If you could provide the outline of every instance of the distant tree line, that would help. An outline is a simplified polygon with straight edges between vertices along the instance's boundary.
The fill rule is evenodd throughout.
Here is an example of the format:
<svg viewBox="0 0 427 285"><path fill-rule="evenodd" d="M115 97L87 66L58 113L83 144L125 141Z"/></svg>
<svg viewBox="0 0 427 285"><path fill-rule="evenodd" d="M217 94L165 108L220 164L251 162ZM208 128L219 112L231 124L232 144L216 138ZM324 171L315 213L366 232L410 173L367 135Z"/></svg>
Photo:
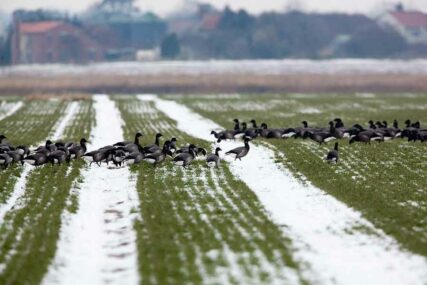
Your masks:
<svg viewBox="0 0 427 285"><path fill-rule="evenodd" d="M279 58L313 58L311 59L334 57L372 57L376 58L397 56L406 49L406 44L403 38L396 32L379 27L375 21L363 15L329 14L308 14L296 11L285 13L266 13L257 17L249 14L243 10L234 12L227 7L222 13L219 24L216 29L210 31L202 30L181 34L179 39L183 50L187 52L187 56L193 58L219 58L242 59L264 58L268 59Z"/></svg>

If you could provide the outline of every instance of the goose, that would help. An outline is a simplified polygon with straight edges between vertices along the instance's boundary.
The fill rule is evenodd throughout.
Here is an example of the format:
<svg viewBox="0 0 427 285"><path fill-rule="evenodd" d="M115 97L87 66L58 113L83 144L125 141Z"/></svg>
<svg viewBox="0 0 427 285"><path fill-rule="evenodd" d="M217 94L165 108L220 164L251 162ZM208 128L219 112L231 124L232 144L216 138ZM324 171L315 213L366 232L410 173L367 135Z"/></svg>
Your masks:
<svg viewBox="0 0 427 285"><path fill-rule="evenodd" d="M339 142L336 142L333 150L330 150L327 155L325 159L328 163L332 163L334 164L338 163L339 158L338 143Z"/></svg>
<svg viewBox="0 0 427 285"><path fill-rule="evenodd" d="M121 167L124 160L126 156L126 153L122 150L118 149L114 151L113 156L113 163L114 163L116 167Z"/></svg>
<svg viewBox="0 0 427 285"><path fill-rule="evenodd" d="M360 134L350 136L349 144L352 144L356 142L362 142L367 144L368 142L370 145L371 140L370 139L367 135L358 133Z"/></svg>
<svg viewBox="0 0 427 285"><path fill-rule="evenodd" d="M214 154L209 154L206 159L206 160L208 167L214 167L219 168L220 161L219 152L223 150L219 147L217 147Z"/></svg>
<svg viewBox="0 0 427 285"><path fill-rule="evenodd" d="M49 162L53 165L56 164L60 164L63 162L65 162L68 156L68 150L64 147L59 147L57 150L52 152L48 155L47 160Z"/></svg>
<svg viewBox="0 0 427 285"><path fill-rule="evenodd" d="M333 120L335 123L335 128L339 129L344 128L344 124L341 118L336 118Z"/></svg>
<svg viewBox="0 0 427 285"><path fill-rule="evenodd" d="M71 159L78 159L82 157L86 152L87 151L87 147L86 145L87 141L85 138L81 138L80 143L80 145L76 145L71 147L68 149L69 153L67 159L68 163Z"/></svg>
<svg viewBox="0 0 427 285"><path fill-rule="evenodd" d="M99 166L101 166L101 162L107 159L108 156L112 155L112 153L116 150L113 148L104 148L106 149L101 149L90 152L84 154L83 157L86 161L90 162L90 165L92 165L92 163L96 163Z"/></svg>
<svg viewBox="0 0 427 285"><path fill-rule="evenodd" d="M234 131L230 131L226 130L225 131L219 132L219 133L215 131L211 131L211 135L215 135L213 136L217 139L218 143L222 141L223 140L231 140L235 138L234 135Z"/></svg>
<svg viewBox="0 0 427 285"><path fill-rule="evenodd" d="M9 155L12 158L13 162L13 163L17 163L20 162L22 166L24 163L23 158L24 160L24 155L20 152L17 150L13 150L15 151L9 151L5 154Z"/></svg>
<svg viewBox="0 0 427 285"><path fill-rule="evenodd" d="M6 136L2 134L1 136L0 134L0 147L6 147L10 148L13 146L10 143L6 142L7 137Z"/></svg>
<svg viewBox="0 0 427 285"><path fill-rule="evenodd" d="M127 165L139 164L143 159L144 157L142 153L140 152L135 152L128 155L124 158L123 162Z"/></svg>
<svg viewBox="0 0 427 285"><path fill-rule="evenodd" d="M177 166L182 166L183 168L187 168L188 165L195 159L196 155L195 150L196 146L192 144L189 147L189 151L187 152L179 153L173 160L173 164Z"/></svg>
<svg viewBox="0 0 427 285"><path fill-rule="evenodd" d="M7 153L4 153L0 154L0 165L5 169L13 162L13 158L9 155Z"/></svg>
<svg viewBox="0 0 427 285"><path fill-rule="evenodd" d="M135 137L133 142L131 141L124 141L115 143L113 146L122 146L122 147L133 143L135 144L139 144L139 138L143 136L144 135L140 132L137 132L135 135Z"/></svg>
<svg viewBox="0 0 427 285"><path fill-rule="evenodd" d="M193 150L196 156L202 155L206 156L207 153L205 149L201 147L198 147L194 145L192 143L192 145L180 148L180 149L176 151L177 154L186 153L190 153L190 147L193 146Z"/></svg>
<svg viewBox="0 0 427 285"><path fill-rule="evenodd" d="M149 163L154 165L154 168L158 164L164 161L166 157L166 155L170 155L171 157L173 155L171 151L169 149L170 141L166 141L163 147L162 152L158 153L151 154L144 156L144 158L143 160Z"/></svg>
<svg viewBox="0 0 427 285"><path fill-rule="evenodd" d="M272 131L268 129L268 125L266 123L262 123L260 127L257 131L258 131L258 135L262 137L267 138L269 133Z"/></svg>
<svg viewBox="0 0 427 285"><path fill-rule="evenodd" d="M235 131L239 131L240 129L240 123L238 119L234 119L233 122L235 123L234 130Z"/></svg>
<svg viewBox="0 0 427 285"><path fill-rule="evenodd" d="M28 147L24 145L19 145L16 147L16 151L23 156L26 156L30 154L30 151Z"/></svg>
<svg viewBox="0 0 427 285"><path fill-rule="evenodd" d="M24 160L24 162L34 166L40 166L46 163L47 161L47 155L45 152L41 151L42 152L38 152L32 155L27 156ZM47 151L46 149L45 151Z"/></svg>
<svg viewBox="0 0 427 285"><path fill-rule="evenodd" d="M250 148L249 143L250 140L253 140L249 137L245 137L244 142L244 146L240 147L238 147L227 152L226 151L226 155L229 155L234 156L235 160L239 159L240 161L241 159L241 158L246 156L249 152Z"/></svg>
<svg viewBox="0 0 427 285"><path fill-rule="evenodd" d="M40 146L34 151L37 152L38 152L46 150L49 152L51 152L57 150L57 148L54 143L50 140L48 140L46 141L44 146Z"/></svg>
<svg viewBox="0 0 427 285"><path fill-rule="evenodd" d="M324 132L320 131L316 132L306 131L308 132L305 132L304 136L309 138L318 143L321 145L322 143L326 143L332 140L337 139L328 132Z"/></svg>
<svg viewBox="0 0 427 285"><path fill-rule="evenodd" d="M253 127L251 128L249 128L245 131L244 136L247 137L256 138L258 135L257 129L258 129L256 121L253 119L249 122L252 123Z"/></svg>
<svg viewBox="0 0 427 285"><path fill-rule="evenodd" d="M160 137L164 136L160 133L157 133L155 137L155 142L154 144L143 147L142 150L143 153L152 153L154 152L161 151L160 146Z"/></svg>
<svg viewBox="0 0 427 285"><path fill-rule="evenodd" d="M245 133L247 130L247 126L246 122L242 122L241 124L242 128L239 129L234 131L234 137L235 139L239 139L244 137Z"/></svg>
<svg viewBox="0 0 427 285"><path fill-rule="evenodd" d="M342 131L336 128L333 121L330 121L329 124L329 132L334 138L339 139L343 138L343 136L344 136Z"/></svg>
<svg viewBox="0 0 427 285"><path fill-rule="evenodd" d="M177 140L175 137L173 137L170 142L169 146L169 150L170 150L173 155L177 150L176 144Z"/></svg>

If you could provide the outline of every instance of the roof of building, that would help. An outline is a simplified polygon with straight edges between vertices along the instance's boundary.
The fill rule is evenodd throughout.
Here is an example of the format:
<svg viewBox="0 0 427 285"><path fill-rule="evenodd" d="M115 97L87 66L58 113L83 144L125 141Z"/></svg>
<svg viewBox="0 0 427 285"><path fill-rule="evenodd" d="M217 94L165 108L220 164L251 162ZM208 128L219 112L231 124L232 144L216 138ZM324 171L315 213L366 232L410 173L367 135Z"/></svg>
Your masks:
<svg viewBox="0 0 427 285"><path fill-rule="evenodd" d="M19 28L22 33L41 33L46 32L55 28L63 24L63 22L59 21L41 21L39 22L25 22L19 23Z"/></svg>
<svg viewBox="0 0 427 285"><path fill-rule="evenodd" d="M391 12L391 15L402 25L406 27L427 27L427 14L421 13L423 12L413 11L393 11L395 12Z"/></svg>

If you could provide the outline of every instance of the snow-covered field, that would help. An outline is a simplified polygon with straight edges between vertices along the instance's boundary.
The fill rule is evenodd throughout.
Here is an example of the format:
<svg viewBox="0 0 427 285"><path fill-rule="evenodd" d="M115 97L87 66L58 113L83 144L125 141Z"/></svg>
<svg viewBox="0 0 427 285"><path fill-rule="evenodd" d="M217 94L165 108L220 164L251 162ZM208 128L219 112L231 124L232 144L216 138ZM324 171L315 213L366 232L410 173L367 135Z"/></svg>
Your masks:
<svg viewBox="0 0 427 285"><path fill-rule="evenodd" d="M248 185L256 194L277 223L286 225L285 233L292 238L296 251L297 259L308 265L306 277L314 283L331 284L416 284L422 280L427 280L427 260L424 256L415 255L400 249L397 242L367 221L360 214L319 189L309 184L305 185L295 179L289 171L277 165L274 161L274 152L263 146L252 145L249 155L242 161L229 161L233 173ZM159 109L176 120L179 128L191 135L208 141L212 139L207 130L224 129L220 126L193 112L189 109L172 101L163 100L151 95L145 97L141 94L142 99L152 98ZM231 149L242 144L234 142L221 142L221 149ZM364 231L352 230L359 226L365 227Z"/></svg>
<svg viewBox="0 0 427 285"><path fill-rule="evenodd" d="M423 74L427 74L427 60L422 59L405 61L403 60L365 60L355 59L321 60L317 61L307 60L253 60L231 61L226 60L198 61L185 61L181 62L177 61L151 62L142 63L134 62L100 63L87 65L61 65L57 64L47 65L39 65L4 67L0 68L0 77L15 75L43 75L47 76L58 75L89 75L93 74L108 75L151 75L164 74L187 75L212 74L249 74L272 75L307 74Z"/></svg>
<svg viewBox="0 0 427 285"><path fill-rule="evenodd" d="M28 165L0 170L0 184L5 182L4 173L17 176L8 199L0 205L0 284L177 284L177 280L185 280L193 284L355 284L427 284L427 257L407 246L356 208L351 207L331 193L314 185L303 173L296 173L286 153L269 142L251 141L248 155L239 162L224 156L220 169L207 169L202 157L187 169L173 167L169 158L156 168L144 163L131 168L79 164L34 168ZM152 135L158 132L164 133L164 140L177 135L179 147L194 141L206 147L209 153L219 145L223 152L242 145L241 140L215 143L210 131L226 128L207 114L228 110L232 113L276 112L282 108L296 109L276 115L280 122L296 116L310 116L336 115L327 103L309 106L303 100L317 99L313 94L292 94L285 100L273 97L259 104L246 97L244 102L239 94L201 97L203 101L184 104L186 96L162 97L152 94L122 97L99 94L92 97L92 102L75 101L64 103L59 116L47 133L53 141L65 139L80 126L80 111L86 105L88 118L93 116L94 123L88 138L88 151L120 141L134 139L129 136L140 130L144 133L143 144L152 143ZM237 68L233 62L211 62L207 71L196 63L164 63L151 64L119 63L115 65L67 66L63 73L107 72L107 67L115 66L118 73L135 68L133 72L163 72L168 68L173 72L234 72ZM248 72L258 72L254 65L273 73L297 73L309 68L315 72L358 72L379 62L343 60L327 62L325 68L311 61L245 62ZM405 144L393 152L393 160L376 162L384 166L397 165L414 180L406 183L415 189L424 187L417 178L426 174L422 162L413 167L403 160L420 154L418 145ZM14 126L14 122L2 123L14 115L33 116L35 126L45 114L54 116L58 109L44 107L45 101L26 109L27 101L5 102L0 103L0 126ZM356 149L334 168L335 174L350 173L360 185L371 179L369 169L359 166L373 164L366 158L360 158L363 151ZM357 94L355 98L372 101L340 102L342 110L383 106L387 110L399 110L400 100L387 105L387 99L375 94ZM53 181L63 170L65 180L80 167L81 171L73 176L64 203L59 203L54 215L46 210L60 198L54 190L60 189L60 185L43 186ZM425 211L424 190L418 189L420 198L399 202L403 210L413 208ZM298 145L305 152L313 153L313 161L321 159L325 150L305 140ZM408 72L395 61L383 61L382 69L370 69L374 73ZM401 108L422 112L426 105L413 103L419 95L407 96L408 103ZM36 235L45 236L47 249L34 248ZM427 74L426 61L412 61L413 67ZM57 215L55 226L43 223L31 232L31 224L40 225L39 220L53 221ZM33 255L45 265L24 265ZM2 69L3 74L25 72L23 66L8 70ZM41 214L23 210L33 205L41 209ZM422 217L414 231L424 230ZM154 249L145 247L144 242L150 244L161 243ZM56 239L53 243L46 233L53 232ZM15 139L12 128L3 131ZM313 163L305 157L301 163ZM21 122L17 126L32 127ZM45 66L37 70L43 74ZM34 145L43 143L35 140ZM231 114L225 121L231 121Z"/></svg>

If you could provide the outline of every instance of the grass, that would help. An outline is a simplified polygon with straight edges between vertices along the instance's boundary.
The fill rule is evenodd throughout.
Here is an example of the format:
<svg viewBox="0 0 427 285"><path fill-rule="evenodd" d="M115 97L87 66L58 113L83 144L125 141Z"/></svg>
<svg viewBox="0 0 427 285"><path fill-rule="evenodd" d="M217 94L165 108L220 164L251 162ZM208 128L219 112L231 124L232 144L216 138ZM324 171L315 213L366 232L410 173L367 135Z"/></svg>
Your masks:
<svg viewBox="0 0 427 285"><path fill-rule="evenodd" d="M39 284L44 276L55 253L61 224L61 215L65 209L76 210L75 198L71 194L72 186L77 183L82 169L85 164L83 161L73 161L69 166L65 164L53 167L49 164L31 171L27 178L25 192L13 209L7 213L0 229L0 262L1 266L0 277L0 284ZM66 129L62 139L78 141L82 137L88 137L94 120L91 101L85 101L80 103L78 119L73 121ZM45 127L45 137L51 130ZM67 105L63 103L57 103L62 105L61 110ZM40 107L41 112L44 109Z"/></svg>
<svg viewBox="0 0 427 285"><path fill-rule="evenodd" d="M7 136L9 142L15 145L23 144L28 145L42 143L48 136L56 121L60 118L61 114L65 109L65 105L63 102L55 101L24 101L24 106L14 114L0 121L0 133L1 133ZM5 203L12 191L14 186L22 171L22 166L18 165L15 165L5 170L0 170L0 184L2 188L0 192L0 204Z"/></svg>
<svg viewBox="0 0 427 285"><path fill-rule="evenodd" d="M328 146L320 146L310 140L265 140L269 146L274 146L284 157L277 156L276 161L285 165L297 176L305 177L314 184L360 212L377 227L398 240L402 246L416 253L427 256L427 170L426 153L427 143L409 143L401 139L379 144L365 145L359 144L349 145L347 140L340 140L341 150L341 162L335 166L327 165L323 159L333 143ZM402 123L408 118L427 123L427 96L422 94L273 94L271 95L237 95L233 97L221 96L166 96L187 105L204 116L212 119L218 123L229 128L233 127L232 119L237 117L244 121L256 118L259 123L266 122L271 128L279 127L300 126L301 120L307 120L311 126L327 126L328 121L340 116L348 126L357 122L365 125L368 120L386 120L391 123L394 118Z"/></svg>
<svg viewBox="0 0 427 285"><path fill-rule="evenodd" d="M142 278L141 284L267 284L274 279L287 280L285 267L293 269L299 276L299 266L291 257L291 243L282 233L281 229L273 223L254 193L244 184L233 177L226 163L222 164L219 170L208 169L203 161L197 161L186 170L174 167L169 161L156 168L144 163L131 169L138 175L137 188L140 200L140 212L142 219L136 223L135 228L137 232L139 267ZM156 132L161 131L167 139L176 135L180 146L192 142L211 148L207 142L198 140L179 132L176 127L176 123L157 110L151 102L143 102L127 97L116 96L115 99L124 119L126 138L131 139L136 131L141 131L147 135L143 143L151 143ZM300 275L301 284L305 282Z"/></svg>

